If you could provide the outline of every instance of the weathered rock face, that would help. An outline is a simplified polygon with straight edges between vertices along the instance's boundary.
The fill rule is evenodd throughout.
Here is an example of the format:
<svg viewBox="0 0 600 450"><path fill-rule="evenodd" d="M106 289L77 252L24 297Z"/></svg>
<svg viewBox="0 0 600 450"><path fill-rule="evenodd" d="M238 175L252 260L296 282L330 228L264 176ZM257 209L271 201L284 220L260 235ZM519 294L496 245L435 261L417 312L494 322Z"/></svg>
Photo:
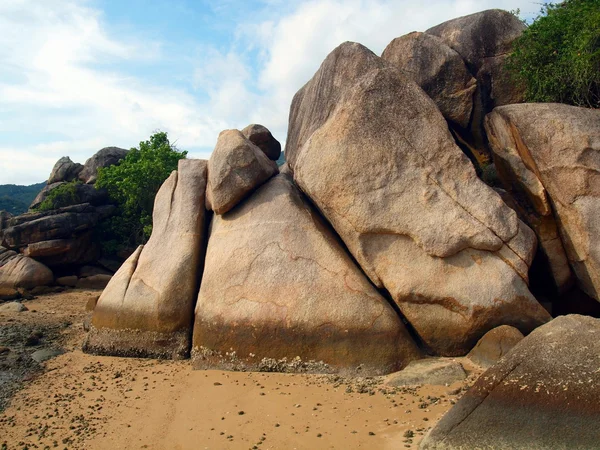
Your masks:
<svg viewBox="0 0 600 450"><path fill-rule="evenodd" d="M37 208L48 196L50 192L55 188L64 184L64 181L57 181L59 182L48 183L38 194L28 208L31 210Z"/></svg>
<svg viewBox="0 0 600 450"><path fill-rule="evenodd" d="M473 105L473 97L476 87L476 81L466 67L461 56L449 47L437 36L419 32L414 32L395 39L386 47L381 57L400 69L403 75L417 83L434 101L446 119L464 128L468 127L471 117Z"/></svg>
<svg viewBox="0 0 600 450"><path fill-rule="evenodd" d="M419 352L398 316L384 298L375 290L341 247L335 235L306 201L287 175L280 174L264 185L236 209L222 216L213 217L203 277L195 313L193 352L196 367L214 367L259 370L266 362L299 357L305 363L311 360L327 364L311 366L320 371L336 371L364 374L380 374L397 370L419 356Z"/></svg>
<svg viewBox="0 0 600 450"><path fill-rule="evenodd" d="M504 10L492 9L450 20L429 29L425 32L439 37L462 56L473 73L477 73L484 63L486 58L494 57L505 54L511 51L513 41L520 36L525 28L524 24L513 14Z"/></svg>
<svg viewBox="0 0 600 450"><path fill-rule="evenodd" d="M600 151L600 111L559 104L522 104L497 107L486 119L486 127L500 176L509 191L514 192L522 207L532 214L531 223L541 237L542 249L549 258L556 284L560 287L568 279L562 251L563 246L581 287L590 296L600 300L600 226L597 219L597 212L600 207L600 160L597 155ZM556 233L556 227L560 233L560 241Z"/></svg>
<svg viewBox="0 0 600 450"><path fill-rule="evenodd" d="M226 130L220 133L217 143L208 163L208 182L206 196L206 208L212 210L217 214L224 214L235 206L245 197L263 183L278 172L277 165L267 157L263 151L251 142L239 130Z"/></svg>
<svg viewBox="0 0 600 450"><path fill-rule="evenodd" d="M480 12L448 21L429 29L426 33L440 38L463 58L468 68L477 81L477 88L473 98L473 110L469 126L453 130L461 144L480 163L486 163L489 157L489 151L483 123L486 114L498 106L523 102L524 91L513 82L504 68L505 61L512 48L513 43L523 32L525 25L514 15L506 11L495 9Z"/></svg>
<svg viewBox="0 0 600 450"><path fill-rule="evenodd" d="M79 163L75 163L68 157L61 157L55 164L53 168L49 178L47 182L48 185L59 182L66 182L71 181L78 178L79 174L83 170L83 166Z"/></svg>
<svg viewBox="0 0 600 450"><path fill-rule="evenodd" d="M483 334L496 326L509 323L527 333L549 319L549 315L529 293L526 276L536 246L535 237L493 190L478 179L470 162L454 143L444 119L431 99L416 85L360 45L347 43L332 51L312 80L295 95L290 118L288 149L294 157L290 158L295 180L329 220L362 268L375 284L388 290L427 348L434 353L449 356L466 354ZM328 111L320 115L314 111Z"/></svg>
<svg viewBox="0 0 600 450"><path fill-rule="evenodd" d="M90 331L84 346L85 351L102 354L135 356L151 356L163 358L182 358L189 354L194 305L200 280L202 256L204 251L205 217L204 201L207 165L206 160L179 160L178 171L172 173L162 186L156 197L153 216L153 232L147 244L138 248L115 274L102 294L94 311Z"/></svg>
<svg viewBox="0 0 600 450"><path fill-rule="evenodd" d="M582 316L571 315L557 318L536 330L514 347L505 358L482 375L475 384L443 418L421 443L420 449L454 449L477 448L502 449L534 449L545 448L584 449L598 447L598 419L600 415L600 332L600 320Z"/></svg>
<svg viewBox="0 0 600 450"><path fill-rule="evenodd" d="M274 161L278 160L281 154L281 144L275 139L267 128L258 124L249 125L241 131L244 136L263 151L268 158Z"/></svg>
<svg viewBox="0 0 600 450"><path fill-rule="evenodd" d="M483 367L490 367L496 363L524 338L523 334L514 327L503 325L492 330L485 334L467 356L475 363Z"/></svg>
<svg viewBox="0 0 600 450"><path fill-rule="evenodd" d="M79 179L85 183L92 184L96 181L99 167L101 168L116 164L127 155L128 150L116 147L107 147L100 150L87 160L82 170L79 175Z"/></svg>
<svg viewBox="0 0 600 450"><path fill-rule="evenodd" d="M50 284L55 280L52 271L44 265L32 259L16 253L3 247L0 247L0 288L15 288L31 289L37 286L42 286Z"/></svg>

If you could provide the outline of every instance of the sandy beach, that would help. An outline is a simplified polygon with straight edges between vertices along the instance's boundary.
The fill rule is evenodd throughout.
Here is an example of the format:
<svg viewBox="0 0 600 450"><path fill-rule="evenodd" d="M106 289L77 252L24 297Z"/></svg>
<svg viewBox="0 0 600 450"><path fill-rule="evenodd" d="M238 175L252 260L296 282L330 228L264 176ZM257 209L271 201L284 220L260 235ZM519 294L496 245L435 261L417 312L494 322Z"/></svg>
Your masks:
<svg viewBox="0 0 600 450"><path fill-rule="evenodd" d="M270 373L251 373L193 370L189 361L164 361L128 358L102 357L84 354L80 349L85 333L83 325L90 313L85 310L86 303L99 292L73 290L43 296L23 302L29 311L0 314L0 324L3 329L0 345L9 349L0 355L2 369L21 370L21 380L3 384L5 408L0 414L0 441L3 449L56 448L239 449L390 448L415 448L426 431L433 426L481 372L461 359L470 375L467 381L449 386L387 387L382 378L345 379L338 376ZM30 363L31 353L42 348L62 349L66 352L40 364ZM22 345L32 333L42 334L37 345ZM23 332L7 337L7 331L15 329Z"/></svg>

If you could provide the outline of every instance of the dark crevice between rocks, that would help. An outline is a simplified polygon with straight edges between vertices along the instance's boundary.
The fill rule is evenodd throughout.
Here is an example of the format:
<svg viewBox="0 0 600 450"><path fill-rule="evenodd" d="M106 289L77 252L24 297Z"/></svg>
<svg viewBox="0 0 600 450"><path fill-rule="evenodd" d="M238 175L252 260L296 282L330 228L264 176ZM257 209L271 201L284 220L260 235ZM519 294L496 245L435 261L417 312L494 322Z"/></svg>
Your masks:
<svg viewBox="0 0 600 450"><path fill-rule="evenodd" d="M189 347L187 350L187 358L190 357L193 344L193 334L195 323L195 312L204 271L206 256L212 221L214 215L213 211L205 210L204 221L202 228L204 231L202 237L202 248L198 257L199 258L198 265L198 271L196 277L196 285L194 291L196 293L193 302L190 327L188 331L189 343Z"/></svg>
<svg viewBox="0 0 600 450"><path fill-rule="evenodd" d="M404 316L399 307L392 297L388 290L384 287L377 290L385 298L396 313L406 328L409 334L418 347L428 356L436 356L432 349L428 346L405 316Z"/></svg>
<svg viewBox="0 0 600 450"><path fill-rule="evenodd" d="M321 229L325 225L330 233L334 238L339 246L362 274L367 281L387 302L395 312L406 328L416 345L428 355L433 355L432 351L425 343L411 324L402 313L399 307L392 297L388 290L384 287L378 288L372 281L355 258L341 238L318 207L300 188L290 177L290 180L298 190L304 200L311 208L313 213L320 219L321 224L315 224L317 229Z"/></svg>

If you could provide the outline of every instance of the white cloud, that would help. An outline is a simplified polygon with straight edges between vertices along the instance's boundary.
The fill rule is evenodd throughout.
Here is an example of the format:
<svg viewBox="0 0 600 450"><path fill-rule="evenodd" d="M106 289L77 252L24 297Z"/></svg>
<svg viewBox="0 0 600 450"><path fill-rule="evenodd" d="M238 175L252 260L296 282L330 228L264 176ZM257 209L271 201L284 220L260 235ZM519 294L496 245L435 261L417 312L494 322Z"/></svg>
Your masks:
<svg viewBox="0 0 600 450"><path fill-rule="evenodd" d="M176 55L166 54L164 43L142 41L136 37L111 34L102 14L85 0L1 0L0 5L0 60L3 68L0 81L0 183L33 183L46 178L53 164L60 156L69 155L75 161L82 162L96 150L107 145L132 146L156 129L168 131L180 148L196 150L190 154L196 157L207 157L221 130L257 122L269 127L280 141L285 142L289 106L294 93L311 77L327 54L340 43L348 40L360 42L379 54L393 38L415 30L423 30L451 18L489 8L520 9L525 13L537 11L538 4L519 0L432 0L426 6L410 1L366 0L321 0L285 2L278 0L264 0L264 6L231 31L232 44L218 51L206 43L198 43L198 55L179 55L188 67L188 85L175 88L127 74L121 68L120 63L166 64Z"/></svg>
<svg viewBox="0 0 600 450"><path fill-rule="evenodd" d="M215 116L189 92L151 84L115 71L94 68L96 63L147 61L159 56L160 45L152 42L142 44L108 35L102 23L102 14L80 1L45 1L3 0L0 6L0 60L7 71L0 76L0 95L3 111L0 120L0 183L33 183L47 178L54 161L67 154L75 161L84 162L95 150L108 145L131 147L157 129L168 131L181 148L213 147L218 131L226 126L222 116ZM56 135L61 137L39 144L17 144Z"/></svg>

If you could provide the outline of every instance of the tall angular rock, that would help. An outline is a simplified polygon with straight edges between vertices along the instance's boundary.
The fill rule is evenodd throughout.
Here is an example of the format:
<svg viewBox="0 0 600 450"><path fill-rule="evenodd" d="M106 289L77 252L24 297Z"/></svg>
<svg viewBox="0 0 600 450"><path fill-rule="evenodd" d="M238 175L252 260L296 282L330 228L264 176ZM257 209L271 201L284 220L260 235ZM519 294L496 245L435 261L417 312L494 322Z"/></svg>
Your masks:
<svg viewBox="0 0 600 450"><path fill-rule="evenodd" d="M449 47L439 37L417 31L395 39L387 46L382 54L382 58L395 66L407 77L419 85L434 101L447 120L463 128L467 128L470 122L473 105L473 97L476 87L476 81L466 67L461 56Z"/></svg>
<svg viewBox="0 0 600 450"><path fill-rule="evenodd" d="M206 183L206 160L185 160L179 162L178 170L172 173L164 183L156 196L153 217L153 232L147 244L139 247L119 269L103 292L94 311L89 333L83 349L91 353L132 356L150 356L164 358L183 358L189 353L193 312L201 274L205 241L205 216L204 199Z"/></svg>
<svg viewBox="0 0 600 450"><path fill-rule="evenodd" d="M249 140L239 130L225 130L220 133L217 143L208 163L208 180L206 196L206 207L218 214L224 214L235 206L245 197L278 172L277 164L270 160L263 151Z"/></svg>
<svg viewBox="0 0 600 450"><path fill-rule="evenodd" d="M519 104L496 108L486 119L486 127L500 176L508 188L514 192L524 209L531 210L533 226L541 237L542 248L549 257L555 280L559 285L566 269L562 251L563 245L569 262L575 273L581 288L590 296L600 300L600 225L597 219L600 202L600 111L559 104ZM537 219L541 225L548 224L545 228L534 223ZM561 239L556 236L556 225Z"/></svg>
<svg viewBox="0 0 600 450"><path fill-rule="evenodd" d="M209 368L262 369L286 358L292 369L308 368L357 374L381 374L397 370L419 356L419 351L395 311L369 282L342 247L333 232L307 202L287 175L280 174L264 185L234 210L222 216L213 216L203 278L195 313L193 351L196 367ZM309 364L311 360L326 364Z"/></svg>
<svg viewBox="0 0 600 450"><path fill-rule="evenodd" d="M332 52L312 79L295 96L290 114L289 139L285 149L294 156L290 159L295 181L325 215L373 283L388 290L427 348L434 353L449 356L465 354L486 331L503 324L512 325L526 333L548 320L549 315L528 291L527 278L536 243L534 235L492 189L478 179L470 162L454 143L444 119L431 99L414 83L359 44L345 43ZM313 111L328 111L318 116Z"/></svg>
<svg viewBox="0 0 600 450"><path fill-rule="evenodd" d="M557 318L536 330L520 342L497 364L484 373L459 401L426 436L419 447L423 450L484 449L588 449L597 448L600 436L598 428L600 411L600 320L584 316L570 315Z"/></svg>

